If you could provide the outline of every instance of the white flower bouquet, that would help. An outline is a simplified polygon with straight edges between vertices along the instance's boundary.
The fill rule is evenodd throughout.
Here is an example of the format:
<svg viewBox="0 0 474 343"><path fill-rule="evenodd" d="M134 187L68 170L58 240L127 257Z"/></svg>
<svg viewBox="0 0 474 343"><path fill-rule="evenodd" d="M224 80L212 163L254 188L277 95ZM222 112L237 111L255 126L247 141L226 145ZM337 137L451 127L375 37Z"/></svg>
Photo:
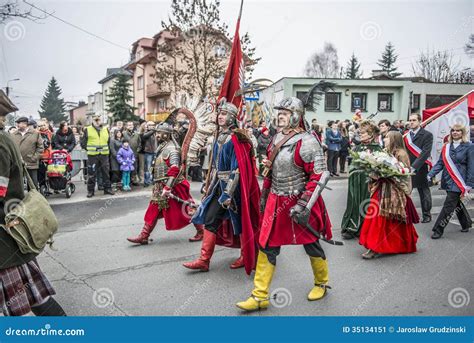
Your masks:
<svg viewBox="0 0 474 343"><path fill-rule="evenodd" d="M365 171L370 175L378 176L376 178L388 178L408 176L412 175L410 169L401 162L396 159L393 155L385 151L377 151L373 152L369 150L358 152L350 152L353 158L351 164L353 163L355 167L360 170L361 169Z"/></svg>

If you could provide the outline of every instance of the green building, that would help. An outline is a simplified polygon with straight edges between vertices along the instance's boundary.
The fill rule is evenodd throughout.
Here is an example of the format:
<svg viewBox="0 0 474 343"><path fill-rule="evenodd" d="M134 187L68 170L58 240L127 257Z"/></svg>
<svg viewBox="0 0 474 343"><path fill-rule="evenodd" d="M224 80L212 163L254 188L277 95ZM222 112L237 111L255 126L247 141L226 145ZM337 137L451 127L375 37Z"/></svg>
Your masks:
<svg viewBox="0 0 474 343"><path fill-rule="evenodd" d="M378 121L382 119L393 121L399 119L406 120L410 113L422 113L423 109L436 107L449 103L474 89L473 84L460 84L434 83L422 78L398 78L392 79L383 74L377 75L374 70L374 76L367 79L323 79L335 84L334 91L325 94L314 112L307 112L307 120L317 119L318 123L325 125L328 120L338 120L351 119L357 109L361 109L363 118L377 113L372 119ZM285 97L294 96L302 98L310 87L322 79L290 77L284 77L261 92L258 102L265 103L265 108L270 109L276 103Z"/></svg>

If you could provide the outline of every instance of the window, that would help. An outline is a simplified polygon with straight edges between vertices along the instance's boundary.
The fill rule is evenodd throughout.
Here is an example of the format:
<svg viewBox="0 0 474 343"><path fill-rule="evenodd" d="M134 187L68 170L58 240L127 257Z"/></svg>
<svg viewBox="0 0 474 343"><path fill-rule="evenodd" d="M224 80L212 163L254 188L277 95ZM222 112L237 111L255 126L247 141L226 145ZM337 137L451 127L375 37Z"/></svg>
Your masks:
<svg viewBox="0 0 474 343"><path fill-rule="evenodd" d="M166 108L166 99L158 99L157 103L158 111L164 111Z"/></svg>
<svg viewBox="0 0 474 343"><path fill-rule="evenodd" d="M226 55L226 48L223 46L215 46L214 48L214 52L216 57L225 57Z"/></svg>
<svg viewBox="0 0 474 343"><path fill-rule="evenodd" d="M425 108L431 108L438 107L443 105L448 104L454 101L463 95L435 95L427 94L426 97L426 104Z"/></svg>
<svg viewBox="0 0 474 343"><path fill-rule="evenodd" d="M135 59L137 60L141 59L141 58L143 54L143 50L140 50L136 52Z"/></svg>
<svg viewBox="0 0 474 343"><path fill-rule="evenodd" d="M412 103L412 111L416 111L420 109L420 94L413 94Z"/></svg>
<svg viewBox="0 0 474 343"><path fill-rule="evenodd" d="M392 110L393 95L392 93L388 94L380 93L378 95L378 111L383 112L391 112Z"/></svg>
<svg viewBox="0 0 474 343"><path fill-rule="evenodd" d="M367 97L367 93L352 93L351 96L351 111L355 111L355 110L359 109L362 111L366 111Z"/></svg>
<svg viewBox="0 0 474 343"><path fill-rule="evenodd" d="M144 77L142 76L138 76L137 79L137 89L140 90L144 88Z"/></svg>
<svg viewBox="0 0 474 343"><path fill-rule="evenodd" d="M219 77L214 78L214 85L219 87L220 86L222 85L224 78L224 76L222 75Z"/></svg>
<svg viewBox="0 0 474 343"><path fill-rule="evenodd" d="M325 96L325 111L340 111L340 107L341 93L326 93Z"/></svg>
<svg viewBox="0 0 474 343"><path fill-rule="evenodd" d="M137 114L141 115L145 113L144 103L142 102L141 102L137 104L137 106L139 113Z"/></svg>

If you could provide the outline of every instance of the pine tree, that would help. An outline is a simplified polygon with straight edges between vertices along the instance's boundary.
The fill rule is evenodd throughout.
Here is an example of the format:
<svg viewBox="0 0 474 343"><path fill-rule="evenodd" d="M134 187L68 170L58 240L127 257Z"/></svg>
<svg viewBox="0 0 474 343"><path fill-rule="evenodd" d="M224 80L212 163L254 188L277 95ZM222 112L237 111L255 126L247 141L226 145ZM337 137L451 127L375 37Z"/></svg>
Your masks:
<svg viewBox="0 0 474 343"><path fill-rule="evenodd" d="M63 98L60 98L61 92L62 92L55 78L53 76L49 83L46 91L41 102L40 109L38 112L41 118L46 118L50 122L57 124L68 119L65 114L65 106Z"/></svg>
<svg viewBox="0 0 474 343"><path fill-rule="evenodd" d="M360 63L357 58L353 53L347 65L345 76L348 79L357 79L361 77L362 75L362 71L360 71Z"/></svg>
<svg viewBox="0 0 474 343"><path fill-rule="evenodd" d="M130 105L130 101L132 98L129 82L130 76L123 74L118 74L116 80L114 84L109 90L106 101L107 111L113 114L114 121L122 120L123 121L137 119L134 115L134 107Z"/></svg>
<svg viewBox="0 0 474 343"><path fill-rule="evenodd" d="M388 42L383 53L381 58L377 63L381 68L384 71L392 78L400 76L402 74L397 72L397 68L395 65L398 55L395 53L395 49L391 42Z"/></svg>

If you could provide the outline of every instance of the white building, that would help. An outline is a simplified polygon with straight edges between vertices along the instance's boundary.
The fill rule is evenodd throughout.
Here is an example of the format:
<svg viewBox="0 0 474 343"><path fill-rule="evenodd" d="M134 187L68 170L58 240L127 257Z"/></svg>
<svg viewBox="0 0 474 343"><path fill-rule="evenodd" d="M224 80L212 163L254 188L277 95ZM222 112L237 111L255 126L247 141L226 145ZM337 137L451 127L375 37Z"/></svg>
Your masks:
<svg viewBox="0 0 474 343"><path fill-rule="evenodd" d="M110 89L114 84L116 80L117 76L121 74L129 76L129 83L130 95L133 96L133 82L132 78L133 74L129 71L122 68L107 68L106 77L102 79L98 82L102 87L102 107L104 110L106 115L108 116L110 115L107 110L107 105L106 103L108 94L110 93ZM129 102L130 105L133 105L133 97Z"/></svg>
<svg viewBox="0 0 474 343"><path fill-rule="evenodd" d="M102 117L102 121L107 124L107 115L104 110L103 103L103 96L102 92L97 92L88 96L87 109L86 114L88 118L89 123L90 122L90 118L94 115L98 115Z"/></svg>

